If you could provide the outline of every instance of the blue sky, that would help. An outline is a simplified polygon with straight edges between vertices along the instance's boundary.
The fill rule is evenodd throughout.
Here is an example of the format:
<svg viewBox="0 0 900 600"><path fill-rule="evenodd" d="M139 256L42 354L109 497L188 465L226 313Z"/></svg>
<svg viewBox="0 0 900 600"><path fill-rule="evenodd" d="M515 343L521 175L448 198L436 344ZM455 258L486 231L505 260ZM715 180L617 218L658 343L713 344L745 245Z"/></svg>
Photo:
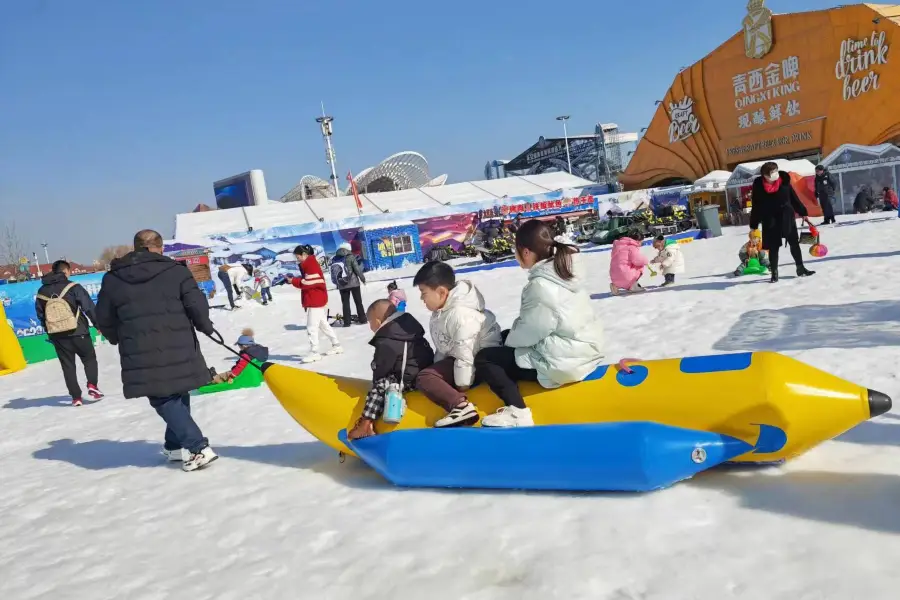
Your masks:
<svg viewBox="0 0 900 600"><path fill-rule="evenodd" d="M0 220L15 222L29 250L50 242L51 259L65 254L71 259L90 262L105 245L129 242L134 230L155 227L168 237L174 233L174 215L213 201L212 181L253 168L264 169L270 198L279 198L305 173L328 176L317 123L320 100L335 117L335 143L340 177L369 165L397 151L415 149L427 156L433 174L449 173L452 182L483 178L483 163L493 158L511 158L543 135L560 134L555 115L571 114L570 133L589 133L597 122L614 122L633 132L646 125L677 71L703 57L739 29L746 3L742 0L539 1L493 2L461 0L454 2L332 0L314 3L298 0L156 0L149 2L114 0L32 0L5 3L0 31ZM774 12L792 12L837 6L829 0L768 0Z"/></svg>

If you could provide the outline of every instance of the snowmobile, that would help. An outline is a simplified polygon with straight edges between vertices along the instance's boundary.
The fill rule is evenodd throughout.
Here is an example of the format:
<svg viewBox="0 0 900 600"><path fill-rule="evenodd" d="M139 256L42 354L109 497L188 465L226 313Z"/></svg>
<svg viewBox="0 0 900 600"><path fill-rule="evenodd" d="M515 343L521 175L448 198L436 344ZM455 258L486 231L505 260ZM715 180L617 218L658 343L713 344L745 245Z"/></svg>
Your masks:
<svg viewBox="0 0 900 600"><path fill-rule="evenodd" d="M595 216L588 216L586 217L579 217L573 225L573 237L576 243L583 243L590 242L593 236L600 224L599 218Z"/></svg>
<svg viewBox="0 0 900 600"><path fill-rule="evenodd" d="M514 237L503 225L503 220L499 218L492 218L481 222L476 230L472 245L480 254L484 262L488 264L510 259L514 256Z"/></svg>
<svg viewBox="0 0 900 600"><path fill-rule="evenodd" d="M639 230L646 238L647 232L647 227L645 222L639 221L629 215L623 216L613 216L605 221L599 222L590 241L595 244L599 245L612 244L615 240L627 236L632 230Z"/></svg>

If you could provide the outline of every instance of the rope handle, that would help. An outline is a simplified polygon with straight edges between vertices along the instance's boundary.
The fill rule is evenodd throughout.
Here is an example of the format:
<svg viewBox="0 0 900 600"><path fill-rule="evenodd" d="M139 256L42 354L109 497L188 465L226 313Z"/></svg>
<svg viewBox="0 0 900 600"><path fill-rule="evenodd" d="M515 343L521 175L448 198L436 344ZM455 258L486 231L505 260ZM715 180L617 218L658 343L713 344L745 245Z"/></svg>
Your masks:
<svg viewBox="0 0 900 600"><path fill-rule="evenodd" d="M215 343L221 346L240 359L244 361L244 357L238 352L225 343L222 334L214 328L212 334L205 334ZM264 369L251 360L247 362L262 373L264 372Z"/></svg>

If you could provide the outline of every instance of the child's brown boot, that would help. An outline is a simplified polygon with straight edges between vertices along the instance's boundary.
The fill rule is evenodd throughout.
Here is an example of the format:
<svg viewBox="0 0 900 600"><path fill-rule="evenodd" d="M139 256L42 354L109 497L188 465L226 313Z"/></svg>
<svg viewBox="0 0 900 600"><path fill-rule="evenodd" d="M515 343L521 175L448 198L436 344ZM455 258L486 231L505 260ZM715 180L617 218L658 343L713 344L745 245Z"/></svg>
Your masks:
<svg viewBox="0 0 900 600"><path fill-rule="evenodd" d="M360 418L356 423L353 429L348 434L348 440L354 440L376 435L374 427L374 421L370 419Z"/></svg>

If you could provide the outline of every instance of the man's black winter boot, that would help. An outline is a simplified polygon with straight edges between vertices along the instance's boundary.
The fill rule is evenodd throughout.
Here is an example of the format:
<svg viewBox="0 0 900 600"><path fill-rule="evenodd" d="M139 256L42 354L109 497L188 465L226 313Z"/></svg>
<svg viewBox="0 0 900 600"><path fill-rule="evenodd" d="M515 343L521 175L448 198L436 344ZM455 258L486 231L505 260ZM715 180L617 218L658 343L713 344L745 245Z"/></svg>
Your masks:
<svg viewBox="0 0 900 600"><path fill-rule="evenodd" d="M771 270L771 276L770 283L775 283L779 281L778 271L777 267L772 267Z"/></svg>
<svg viewBox="0 0 900 600"><path fill-rule="evenodd" d="M808 270L805 266L801 266L797 268L797 273L798 277L807 277L815 274L815 271Z"/></svg>

